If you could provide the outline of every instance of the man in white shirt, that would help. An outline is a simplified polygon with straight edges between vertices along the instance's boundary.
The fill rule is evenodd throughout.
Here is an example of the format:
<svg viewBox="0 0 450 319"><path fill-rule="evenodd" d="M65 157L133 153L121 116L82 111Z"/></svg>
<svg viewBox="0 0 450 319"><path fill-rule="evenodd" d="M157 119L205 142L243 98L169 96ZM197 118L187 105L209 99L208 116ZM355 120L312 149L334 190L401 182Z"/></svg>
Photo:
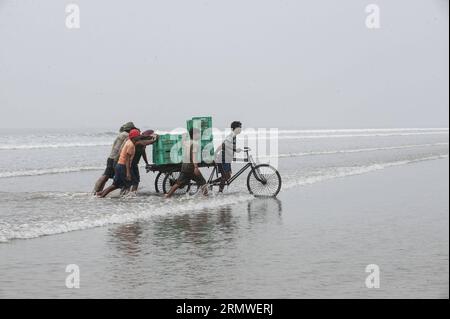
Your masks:
<svg viewBox="0 0 450 319"><path fill-rule="evenodd" d="M228 135L221 145L216 149L215 154L215 162L217 163L219 172L221 173L221 182L219 188L219 192L223 192L226 183L231 177L232 170L231 169L231 163L234 159L235 152L239 153L243 150L236 148L236 136L240 134L242 130L242 123L238 121L233 121L231 124L231 128L232 132Z"/></svg>

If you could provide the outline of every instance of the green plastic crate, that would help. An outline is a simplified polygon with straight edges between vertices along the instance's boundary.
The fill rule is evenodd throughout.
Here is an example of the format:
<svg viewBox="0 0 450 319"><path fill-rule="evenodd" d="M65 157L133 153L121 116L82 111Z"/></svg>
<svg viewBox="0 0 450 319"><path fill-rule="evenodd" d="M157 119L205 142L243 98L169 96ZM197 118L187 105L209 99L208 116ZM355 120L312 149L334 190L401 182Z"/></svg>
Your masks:
<svg viewBox="0 0 450 319"><path fill-rule="evenodd" d="M194 123L194 121L200 121L200 125L201 142L203 143L204 141L211 142L213 141L212 124L212 117L193 117L192 119L188 120L187 121L187 131L189 132L192 127L193 127Z"/></svg>
<svg viewBox="0 0 450 319"><path fill-rule="evenodd" d="M192 121L200 121L201 123L201 129L211 128L212 126L212 117L208 116L209 117L194 117L193 116Z"/></svg>
<svg viewBox="0 0 450 319"><path fill-rule="evenodd" d="M206 150L209 154L210 159L212 159L214 154L214 146L212 145L213 141L212 126L212 117L208 116L202 117L198 116L186 121L186 125L188 132L192 129L195 121L199 121L200 124L195 123L200 126L195 126L200 129L201 139L200 144L203 158L205 154L205 148L210 147ZM208 135L207 130L210 130Z"/></svg>
<svg viewBox="0 0 450 319"><path fill-rule="evenodd" d="M181 141L182 141L183 136L179 134L176 135L172 134L164 134L166 135L161 135L153 145L153 149L160 150L170 150L172 146L176 144Z"/></svg>
<svg viewBox="0 0 450 319"><path fill-rule="evenodd" d="M198 126L197 121L201 122L200 123L198 128L202 131L200 132L202 132L208 129L212 129L212 117L193 117L193 118L189 120L188 119L186 123L187 125L187 129L188 133L193 127L194 123L194 120Z"/></svg>
<svg viewBox="0 0 450 319"><path fill-rule="evenodd" d="M160 153L153 154L153 163L158 165L173 164L181 163L182 161L182 153L180 152L179 151L173 159L172 159L170 155L172 153L168 152L158 152Z"/></svg>
<svg viewBox="0 0 450 319"><path fill-rule="evenodd" d="M178 154L174 160L171 159L170 154L173 147L178 143L182 141L183 136L178 134L177 135L173 134L165 134L159 136L158 140L153 144L153 163L158 164L156 165L172 164L181 162L182 154L182 148L180 147Z"/></svg>
<svg viewBox="0 0 450 319"><path fill-rule="evenodd" d="M202 161L205 162L210 162L214 160L214 151L215 153L214 145L211 143L203 143L203 140L201 146L202 157Z"/></svg>

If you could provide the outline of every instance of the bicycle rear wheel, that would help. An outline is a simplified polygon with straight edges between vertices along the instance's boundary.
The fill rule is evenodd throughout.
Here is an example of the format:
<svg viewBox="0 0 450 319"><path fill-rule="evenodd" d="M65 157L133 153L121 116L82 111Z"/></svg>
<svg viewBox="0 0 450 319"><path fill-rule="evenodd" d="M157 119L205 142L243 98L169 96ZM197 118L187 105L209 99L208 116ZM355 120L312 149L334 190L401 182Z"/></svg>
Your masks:
<svg viewBox="0 0 450 319"><path fill-rule="evenodd" d="M180 171L173 171L166 174L163 180L162 187L164 194L167 194L175 183L180 175ZM185 194L189 192L191 184L189 184L179 188L175 191L175 194Z"/></svg>
<svg viewBox="0 0 450 319"><path fill-rule="evenodd" d="M281 189L282 182L281 177L278 171L273 167L267 164L261 164L254 167L249 173L247 179L247 187L250 193L256 196L269 197L273 197L277 196Z"/></svg>

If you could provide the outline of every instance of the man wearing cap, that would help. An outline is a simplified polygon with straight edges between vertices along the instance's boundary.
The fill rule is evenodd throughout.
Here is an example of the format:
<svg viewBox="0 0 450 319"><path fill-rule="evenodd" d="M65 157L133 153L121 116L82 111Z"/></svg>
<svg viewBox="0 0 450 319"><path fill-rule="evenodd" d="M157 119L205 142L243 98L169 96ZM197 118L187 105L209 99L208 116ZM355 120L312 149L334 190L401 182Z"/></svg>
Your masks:
<svg viewBox="0 0 450 319"><path fill-rule="evenodd" d="M106 168L103 174L97 181L94 188L94 193L98 195L101 191L102 192L106 183L110 178L114 178L115 172L115 166L118 160L120 153L121 146L128 137L130 131L135 128L134 122L129 122L121 126L119 133L114 142L112 147L111 152L107 160Z"/></svg>
<svg viewBox="0 0 450 319"><path fill-rule="evenodd" d="M98 195L98 196L103 198L111 192L117 189L122 188L128 189L131 185L132 178L131 167L131 163L134 157L135 153L135 145L138 141L140 135L140 131L136 129L132 129L129 133L128 138L121 150L117 164L115 168L115 174L113 184Z"/></svg>

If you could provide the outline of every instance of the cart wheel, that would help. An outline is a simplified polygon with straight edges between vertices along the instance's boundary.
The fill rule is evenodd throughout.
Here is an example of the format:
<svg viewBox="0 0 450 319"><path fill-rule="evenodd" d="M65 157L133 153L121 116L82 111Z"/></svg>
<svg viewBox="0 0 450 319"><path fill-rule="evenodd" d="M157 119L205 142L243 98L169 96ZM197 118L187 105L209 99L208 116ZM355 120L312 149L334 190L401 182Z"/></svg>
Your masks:
<svg viewBox="0 0 450 319"><path fill-rule="evenodd" d="M197 194L200 188L199 187L196 183L191 183L189 186L189 195L193 195Z"/></svg>
<svg viewBox="0 0 450 319"><path fill-rule="evenodd" d="M167 194L176 182L181 172L177 171L173 171L168 173L164 176L162 187L164 194ZM179 188L175 191L175 194L185 194L189 192L191 184L189 184Z"/></svg>
<svg viewBox="0 0 450 319"><path fill-rule="evenodd" d="M159 193L163 191L163 183L165 175L165 173L159 172L156 177L155 180L154 184L156 193Z"/></svg>

